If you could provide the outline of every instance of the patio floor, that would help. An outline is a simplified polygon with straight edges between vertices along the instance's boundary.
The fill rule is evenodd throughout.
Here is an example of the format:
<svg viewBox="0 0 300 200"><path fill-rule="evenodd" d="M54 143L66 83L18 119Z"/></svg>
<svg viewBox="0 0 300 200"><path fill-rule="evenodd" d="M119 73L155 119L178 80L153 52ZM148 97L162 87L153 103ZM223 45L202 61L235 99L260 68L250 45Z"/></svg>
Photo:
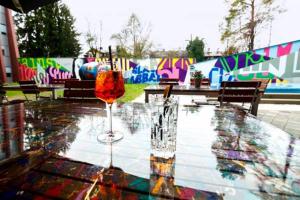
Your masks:
<svg viewBox="0 0 300 200"><path fill-rule="evenodd" d="M268 104L261 104L259 107L258 114L258 118L259 118L266 122L270 123L279 128L287 132L296 136L300 137L300 105L288 105Z"/></svg>

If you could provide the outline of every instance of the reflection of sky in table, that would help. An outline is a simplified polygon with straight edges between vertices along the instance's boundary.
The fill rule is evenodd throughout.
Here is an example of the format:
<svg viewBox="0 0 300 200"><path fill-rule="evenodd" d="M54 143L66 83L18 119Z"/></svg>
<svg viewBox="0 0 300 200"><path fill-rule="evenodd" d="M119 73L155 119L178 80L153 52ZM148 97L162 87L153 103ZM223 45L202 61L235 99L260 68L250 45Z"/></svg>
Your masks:
<svg viewBox="0 0 300 200"><path fill-rule="evenodd" d="M224 199L257 199L262 198L266 195L274 195L285 194L291 197L300 197L300 141L277 128L245 115L237 110L229 109L218 110L213 106L202 106L197 108L179 107L177 138L177 146L175 163L174 184L195 189L225 194ZM46 107L35 114L40 119L44 119L40 126L33 122L33 127L35 134L40 130L51 129L56 130L60 126L65 128L58 130L60 134L67 133L67 145L61 150L64 140L55 139L45 146L47 150L59 151L61 156L99 166L108 167L110 160L110 150L109 146L99 143L96 138L107 126L106 112L101 109L71 108L65 106L57 105L50 108ZM119 167L125 172L142 178L149 179L151 173L150 150L150 109L142 104L120 105L114 108L113 129L124 132L124 139L113 145L113 165ZM25 127L28 127L29 114L27 114L27 123ZM26 111L32 113L34 107ZM28 148L34 146L32 141ZM70 125L65 127L62 123Z"/></svg>

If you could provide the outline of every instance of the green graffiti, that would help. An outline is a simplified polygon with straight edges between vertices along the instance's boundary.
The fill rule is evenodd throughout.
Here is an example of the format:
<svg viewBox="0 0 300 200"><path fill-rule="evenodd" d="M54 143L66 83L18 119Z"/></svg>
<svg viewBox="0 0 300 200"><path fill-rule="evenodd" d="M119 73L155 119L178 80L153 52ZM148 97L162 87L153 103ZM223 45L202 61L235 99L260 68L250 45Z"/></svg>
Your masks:
<svg viewBox="0 0 300 200"><path fill-rule="evenodd" d="M235 71L239 69L238 67L239 61L239 55L234 55L232 56L235 62L235 65L233 71ZM230 70L229 66L228 69Z"/></svg>
<svg viewBox="0 0 300 200"><path fill-rule="evenodd" d="M271 73L266 73L268 74L264 73L263 73L259 72L261 73L256 73L256 78L259 79L274 79L275 77L275 75Z"/></svg>
<svg viewBox="0 0 300 200"><path fill-rule="evenodd" d="M63 66L56 62L55 59L49 58L19 58L19 63L25 65L30 68L35 69L39 66L43 68L45 71L48 67L52 67L65 71L70 71Z"/></svg>
<svg viewBox="0 0 300 200"><path fill-rule="evenodd" d="M245 81L254 79L255 75L255 74L250 73L252 74L248 73L250 74L246 74L242 75L244 74L239 74L237 75L237 79L241 81Z"/></svg>
<svg viewBox="0 0 300 200"><path fill-rule="evenodd" d="M31 58L29 60L31 64L29 65L33 67L31 68L37 69L36 60L37 59Z"/></svg>
<svg viewBox="0 0 300 200"><path fill-rule="evenodd" d="M227 72L230 72L231 71L226 59L225 58L221 58L220 60L224 70Z"/></svg>
<svg viewBox="0 0 300 200"><path fill-rule="evenodd" d="M24 58L19 58L18 60L20 64L22 64L26 66L28 66L28 59Z"/></svg>
<svg viewBox="0 0 300 200"><path fill-rule="evenodd" d="M249 66L249 61L250 60L251 62L250 63L253 63L250 65L253 65L263 62L267 61L265 60L263 55L259 55L259 59L256 61L254 60L253 55L254 53L252 52L248 53L250 52L246 53L246 57L245 64L246 66L245 67Z"/></svg>
<svg viewBox="0 0 300 200"><path fill-rule="evenodd" d="M44 70L45 68L45 59L43 58L38 58L37 57L36 62L37 67L38 65L42 67Z"/></svg>
<svg viewBox="0 0 300 200"><path fill-rule="evenodd" d="M259 55L255 54L252 52L245 52L245 53L233 55L232 56L224 57L220 58L220 61L223 68L226 72L236 71L242 68L246 68L246 67L260 63L267 61L264 57L263 55ZM244 62L244 66L240 66L242 62ZM255 61L255 56L258 56L258 59L256 60ZM243 61L242 57L243 58L246 59ZM233 63L232 61L233 59Z"/></svg>

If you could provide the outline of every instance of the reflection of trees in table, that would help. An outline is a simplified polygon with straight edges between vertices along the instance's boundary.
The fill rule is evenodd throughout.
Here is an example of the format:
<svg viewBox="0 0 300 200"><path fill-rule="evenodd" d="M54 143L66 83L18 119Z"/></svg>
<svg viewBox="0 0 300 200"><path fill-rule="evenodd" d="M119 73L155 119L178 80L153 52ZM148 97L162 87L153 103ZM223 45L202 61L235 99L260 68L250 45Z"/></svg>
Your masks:
<svg viewBox="0 0 300 200"><path fill-rule="evenodd" d="M212 146L212 152L217 156L217 168L221 173L223 177L233 180L237 179L239 177L243 177L246 172L251 173L256 176L258 181L260 182L258 186L259 192L252 192L262 198L265 198L272 193L294 195L295 193L292 188L293 183L294 185L298 181L291 178L292 177L287 178L288 171L291 171L290 163L294 150L295 139L291 136L287 151L285 165L281 164L275 154L273 157L274 149L270 149L267 145L272 136L272 132L266 132L257 120L249 116L242 114L239 110L238 112L231 110L226 111L218 110L212 122L218 135ZM299 190L297 195L300 197Z"/></svg>
<svg viewBox="0 0 300 200"><path fill-rule="evenodd" d="M232 108L228 110L223 109L217 110L214 117L212 121L218 134L216 140L212 145L212 152L216 155L218 164L217 163L217 168L221 173L223 178L234 180L239 177L244 177L244 175L247 171L246 165L253 165L252 157L258 152L266 148L261 139L260 134L257 130L258 130L259 124L252 125L249 121L249 119L245 112L241 111L237 109Z"/></svg>
<svg viewBox="0 0 300 200"><path fill-rule="evenodd" d="M293 136L290 136L290 140L287 148L285 161L284 165L279 165L274 158L263 160L262 164L264 168L256 167L255 175L260 182L258 186L261 192L255 192L253 193L262 198L266 198L271 195L272 195L278 198L282 198L291 199L296 198L296 199L300 198L300 179L294 179L295 175L299 174L299 167L295 165L291 166L290 164L294 153L294 146L297 139ZM285 195L284 197L279 195Z"/></svg>
<svg viewBox="0 0 300 200"><path fill-rule="evenodd" d="M34 150L42 148L53 153L65 152L69 147L71 143L75 140L77 131L79 130L77 123L78 117L75 115L58 115L53 112L53 108L50 104L49 107L31 107L30 109L26 109L25 113L26 121L24 134L25 136L25 143L26 149Z"/></svg>
<svg viewBox="0 0 300 200"><path fill-rule="evenodd" d="M76 138L77 128L76 123L72 122L75 118L73 117L68 120L69 124L59 123L60 120L67 121L62 116L54 117L48 114L42 109L31 107L25 109L23 102L19 104L16 104L7 106L3 106L3 110L9 112L2 112L1 115L6 122L4 128L9 134L8 141L5 142L5 151L8 156L7 157L6 163L2 163L0 172L2 178L1 178L0 183L3 184L25 173L38 164L48 158L50 154L55 153L64 152ZM68 129L64 130L62 129L67 125L69 125Z"/></svg>

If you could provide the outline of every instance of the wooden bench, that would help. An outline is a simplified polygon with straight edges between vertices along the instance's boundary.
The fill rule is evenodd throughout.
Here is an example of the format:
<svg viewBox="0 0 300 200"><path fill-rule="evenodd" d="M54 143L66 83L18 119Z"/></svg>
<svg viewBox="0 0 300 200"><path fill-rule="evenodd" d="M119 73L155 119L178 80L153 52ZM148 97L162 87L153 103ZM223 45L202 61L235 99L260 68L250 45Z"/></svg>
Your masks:
<svg viewBox="0 0 300 200"><path fill-rule="evenodd" d="M50 84L65 84L66 81L74 80L78 80L79 79L72 78L70 79L51 79Z"/></svg>
<svg viewBox="0 0 300 200"><path fill-rule="evenodd" d="M91 102L104 102L96 98L95 93L95 80L69 80L65 82L64 96L63 94L63 96L65 100L72 101Z"/></svg>
<svg viewBox="0 0 300 200"><path fill-rule="evenodd" d="M220 106L223 106L224 102L231 103L250 103L250 107L248 110L251 114L256 115L256 111L257 112L256 106L258 106L259 100L259 88L262 82L258 81L239 81L233 82L227 81L223 81L221 84L221 88L219 92L218 101L220 102Z"/></svg>
<svg viewBox="0 0 300 200"><path fill-rule="evenodd" d="M33 80L28 80L24 81L19 81L19 83L21 90L23 93L27 101L28 101L28 99L27 95L30 94L34 94L36 98L36 100L39 100L40 96L40 91L35 81Z"/></svg>

